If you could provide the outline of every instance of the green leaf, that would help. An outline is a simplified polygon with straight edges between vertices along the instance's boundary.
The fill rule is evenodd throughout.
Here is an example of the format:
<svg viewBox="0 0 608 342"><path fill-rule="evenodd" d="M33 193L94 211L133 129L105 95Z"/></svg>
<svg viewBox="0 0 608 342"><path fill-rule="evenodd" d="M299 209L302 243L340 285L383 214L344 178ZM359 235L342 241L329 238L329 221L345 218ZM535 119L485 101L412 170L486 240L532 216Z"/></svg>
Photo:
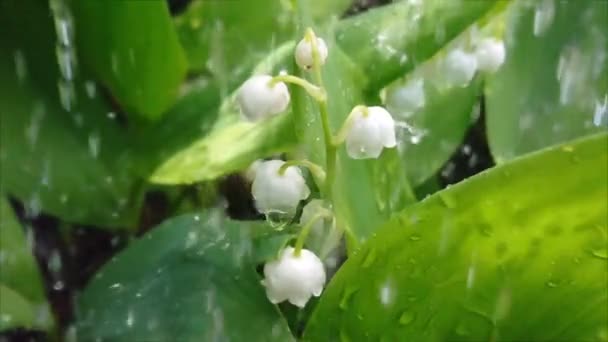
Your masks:
<svg viewBox="0 0 608 342"><path fill-rule="evenodd" d="M305 340L341 340L509 341L588 341L605 340L608 315L605 307L608 296L608 250L608 160L606 150L608 135L601 134L535 153L495 168L442 191L409 208L388 223L344 264L329 284L305 330Z"/></svg>
<svg viewBox="0 0 608 342"><path fill-rule="evenodd" d="M88 1L71 1L74 16L76 44L84 64L95 72L96 77L109 88L112 94L129 114L135 114L147 119L157 119L172 105L177 96L179 87L186 73L187 65L185 54L181 47L165 0L129 1L116 1L90 0Z"/></svg>
<svg viewBox="0 0 608 342"><path fill-rule="evenodd" d="M138 341L157 340L199 341L215 340L252 341L293 341L286 324L276 308L267 299L255 269L255 261L252 255L251 233L256 224L226 220L219 210L202 215L185 215L167 221L131 245L103 267L78 299L77 331L79 339L88 340Z"/></svg>
<svg viewBox="0 0 608 342"><path fill-rule="evenodd" d="M192 2L185 13L175 19L175 23L180 39L188 57L190 68L196 71L208 69L216 76L241 80L246 77L254 63L265 56L278 45L294 37L294 10L290 1L264 0L251 1L247 0L217 1L204 1L198 0ZM335 0L331 1L315 0L312 16L316 21L321 22L334 15L341 15L350 4L352 0Z"/></svg>
<svg viewBox="0 0 608 342"><path fill-rule="evenodd" d="M5 191L23 201L31 214L35 215L41 210L60 217L66 221L106 226L128 225L133 223L137 216L138 196L136 180L132 176L131 157L124 152L130 140L109 107L97 93L95 84L87 80L86 70L82 67L76 75L71 71L73 80L65 79L67 71L60 72L56 63L62 63L64 69L76 66L64 64L64 53L75 53L71 48L56 50L52 18L46 4L38 1L2 1L0 5L0 19L4 29L0 33L0 144L0 161L1 181Z"/></svg>
<svg viewBox="0 0 608 342"><path fill-rule="evenodd" d="M13 328L25 327L28 328L34 326L35 314L32 305L18 293L5 286L0 283L0 332Z"/></svg>
<svg viewBox="0 0 608 342"><path fill-rule="evenodd" d="M19 327L48 329L53 323L46 300L38 267L26 240L24 233L13 212L8 202L4 197L0 197L0 331L8 328Z"/></svg>
<svg viewBox="0 0 608 342"><path fill-rule="evenodd" d="M491 150L497 162L503 162L515 157L541 148L606 129L608 122L608 61L605 57L608 52L608 34L605 29L608 25L608 3L604 1L585 1L581 2L547 1L530 2L520 1L511 6L508 17L506 37L507 59L500 71L488 80L486 91L487 107L487 131Z"/></svg>
<svg viewBox="0 0 608 342"><path fill-rule="evenodd" d="M336 31L337 43L350 58L361 68L368 79L367 90L376 91L415 67L419 63L429 58L448 42L495 6L502 6L501 1L433 0L423 1L402 1L389 5L379 7L339 22Z"/></svg>
<svg viewBox="0 0 608 342"><path fill-rule="evenodd" d="M221 91L216 81L197 86L173 108L167 118L144 130L138 139L137 155L142 155L144 159L151 159L142 162L152 169L149 179L153 183L172 184L192 183L204 180L210 180L246 168L255 160L288 150L295 145L295 137L292 114L287 112L272 118L253 123L241 119L240 110L235 102L237 89L218 106ZM289 41L274 51L258 64L254 72L275 73L291 61L294 43Z"/></svg>
<svg viewBox="0 0 608 342"><path fill-rule="evenodd" d="M186 12L175 19L176 28L187 55L191 70L201 71L208 68L215 76L225 79L235 78L240 79L246 76L256 62L265 56L279 44L290 38L293 32L293 12L285 1L267 0L249 1L245 0L227 1L199 1L191 3Z"/></svg>

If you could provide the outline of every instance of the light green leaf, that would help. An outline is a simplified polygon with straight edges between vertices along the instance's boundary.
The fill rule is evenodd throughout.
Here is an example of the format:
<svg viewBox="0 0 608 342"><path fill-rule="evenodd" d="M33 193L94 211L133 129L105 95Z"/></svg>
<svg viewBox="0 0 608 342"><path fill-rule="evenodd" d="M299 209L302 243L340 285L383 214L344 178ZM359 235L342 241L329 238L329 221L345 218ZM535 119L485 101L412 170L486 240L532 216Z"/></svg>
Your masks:
<svg viewBox="0 0 608 342"><path fill-rule="evenodd" d="M608 122L608 35L608 1L562 1L544 0L540 1L518 1L509 11L505 38L507 50L507 59L500 71L488 80L486 91L487 107L487 129L491 151L498 163L503 162L522 154L588 134L606 129Z"/></svg>
<svg viewBox="0 0 608 342"><path fill-rule="evenodd" d="M276 308L267 299L255 269L251 237L256 224L226 220L219 210L202 215L185 215L167 221L131 245L103 267L79 298L77 328L79 339L87 340L140 341L158 340L197 341L226 340L241 341L294 341L287 325Z"/></svg>
<svg viewBox="0 0 608 342"><path fill-rule="evenodd" d="M204 180L210 180L246 168L255 160L288 150L295 145L295 136L292 116L290 112L283 113L275 117L253 123L248 122L241 118L240 110L235 100L237 90L224 100L219 108L220 92L217 82L209 82L195 87L177 103L165 119L145 129L139 137L136 155L141 155L145 160L141 162L152 170L149 180L154 183L171 184L191 183ZM275 73L291 62L294 43L288 41L261 61L256 68L256 72Z"/></svg>
<svg viewBox="0 0 608 342"><path fill-rule="evenodd" d="M340 22L336 29L337 43L350 58L361 68L368 79L367 90L376 91L415 67L419 63L429 58L453 38L495 6L503 6L506 1L427 0L423 1L402 1L373 9Z"/></svg>
<svg viewBox="0 0 608 342"><path fill-rule="evenodd" d="M66 70L60 73L56 62L63 63L65 59L57 57L52 17L46 4L38 1L2 1L0 5L0 19L4 29L0 33L0 141L0 168L2 185L7 193L15 196L25 203L29 213L35 215L41 210L60 217L66 221L106 226L129 225L136 219L139 197L136 181L133 177L131 158L124 152L129 140L122 127L98 93L93 82L86 81L86 70L82 67L72 80L65 79Z"/></svg>
<svg viewBox="0 0 608 342"><path fill-rule="evenodd" d="M341 340L510 341L605 341L608 316L605 306L608 299L608 178L607 134L601 134L538 152L502 165L442 191L407 209L384 226L342 266L327 288L305 331L305 340Z"/></svg>
<svg viewBox="0 0 608 342"><path fill-rule="evenodd" d="M95 72L96 77L109 88L112 94L129 114L136 114L145 119L157 119L172 105L178 94L178 89L186 73L187 65L185 54L181 47L166 4L165 0L129 1L115 1L89 0L87 1L71 1L74 16L76 44L82 58L81 62Z"/></svg>
<svg viewBox="0 0 608 342"><path fill-rule="evenodd" d="M53 322L45 296L41 277L36 263L21 226L18 223L8 202L4 197L0 197L0 331L8 328L19 327L49 329Z"/></svg>

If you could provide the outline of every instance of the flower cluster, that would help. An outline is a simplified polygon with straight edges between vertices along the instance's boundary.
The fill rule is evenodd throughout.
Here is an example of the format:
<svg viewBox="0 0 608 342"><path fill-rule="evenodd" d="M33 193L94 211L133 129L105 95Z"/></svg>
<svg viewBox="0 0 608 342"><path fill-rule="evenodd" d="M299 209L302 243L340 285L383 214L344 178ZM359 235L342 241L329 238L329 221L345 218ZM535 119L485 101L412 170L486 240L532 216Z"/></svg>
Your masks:
<svg viewBox="0 0 608 342"><path fill-rule="evenodd" d="M255 162L247 173L252 182L252 193L257 210L263 214L291 221L297 213L302 201L308 200L312 193L300 168L307 168L321 193L322 199L312 199L303 209L299 222L301 229L294 247L288 246L280 252L277 259L267 262L264 268L264 284L269 300L273 303L278 303L286 300L299 307L303 307L312 296L320 296L327 278L323 262L314 252L321 253L322 258L336 244L319 242L324 239L336 242L336 226L332 211L332 186L338 147L344 143L348 157L355 159L379 158L385 148L394 148L397 144L394 119L384 107L356 105L347 116L340 130L334 136L328 123L327 99L321 75L321 67L327 61L329 50L327 44L309 29L306 35L295 47L294 56L297 65L304 71L312 71L316 85L303 78L286 74L276 76L264 75L254 75L240 86L237 97L243 116L250 121L259 121L285 112L289 106L290 96L286 82L302 87L318 104L326 148L326 161L324 168L307 160L272 160ZM494 71L504 62L504 47L501 42L493 40L482 40L476 47L475 53L467 53L462 50L452 51L444 60L445 74L451 83L461 86L471 81L477 70ZM412 111L424 105L424 84L422 80L405 90L401 96L410 106ZM303 249L304 243L310 249Z"/></svg>

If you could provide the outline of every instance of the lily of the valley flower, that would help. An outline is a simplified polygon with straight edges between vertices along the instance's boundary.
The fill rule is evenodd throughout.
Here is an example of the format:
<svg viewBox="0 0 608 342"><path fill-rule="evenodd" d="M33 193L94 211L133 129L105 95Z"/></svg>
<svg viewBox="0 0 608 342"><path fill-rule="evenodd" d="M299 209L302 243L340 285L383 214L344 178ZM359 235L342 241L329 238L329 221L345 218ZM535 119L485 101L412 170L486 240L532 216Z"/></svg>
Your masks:
<svg viewBox="0 0 608 342"><path fill-rule="evenodd" d="M243 115L250 121L255 121L284 112L290 101L290 95L287 87L285 83L278 81L273 81L273 77L268 75L254 75L242 84L237 97Z"/></svg>
<svg viewBox="0 0 608 342"><path fill-rule="evenodd" d="M346 147L347 153L351 158L356 159L378 158L384 148L391 148L396 146L395 123L390 113L382 107L376 106L369 107L357 106L353 110L349 116L350 124L346 137Z"/></svg>
<svg viewBox="0 0 608 342"><path fill-rule="evenodd" d="M300 201L305 199L310 195L310 191L298 167L294 166L290 166L280 173L281 166L286 162L279 160L262 161L257 167L252 186L252 194L254 198L256 207L259 212L266 214L271 214L275 213L293 216Z"/></svg>
<svg viewBox="0 0 608 342"><path fill-rule="evenodd" d="M477 62L478 69L482 71L493 72L497 71L504 62L506 53L504 43L500 40L493 38L485 38L480 41L477 45L475 50L475 54Z"/></svg>
<svg viewBox="0 0 608 342"><path fill-rule="evenodd" d="M459 86L463 87L469 84L473 78L477 69L477 60L475 55L467 53L461 49L456 49L449 53L444 61L444 75L449 85L454 86Z"/></svg>
<svg viewBox="0 0 608 342"><path fill-rule="evenodd" d="M265 264L264 269L264 273L265 279L261 282L266 288L267 296L271 302L275 304L287 300L291 303L301 308L305 306L309 299L313 296L317 297L321 295L326 280L326 276L323 264L315 254L308 250L302 249L299 255L295 255L295 249L292 247L287 247L282 252L278 260L274 260Z"/></svg>
<svg viewBox="0 0 608 342"><path fill-rule="evenodd" d="M308 70L312 68L314 60L313 55L313 47L309 37L305 37L298 43L295 49L295 59L297 64L300 68ZM328 49L325 41L321 38L316 37L316 46L318 51L320 64L323 65L328 55Z"/></svg>

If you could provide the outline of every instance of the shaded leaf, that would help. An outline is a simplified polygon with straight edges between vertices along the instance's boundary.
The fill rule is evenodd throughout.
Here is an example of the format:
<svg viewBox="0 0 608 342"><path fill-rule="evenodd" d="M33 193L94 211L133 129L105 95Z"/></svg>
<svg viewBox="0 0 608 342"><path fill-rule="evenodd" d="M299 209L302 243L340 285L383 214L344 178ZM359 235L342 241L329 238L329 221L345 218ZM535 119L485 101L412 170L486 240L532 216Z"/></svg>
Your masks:
<svg viewBox="0 0 608 342"><path fill-rule="evenodd" d="M407 209L388 223L344 264L328 286L305 331L305 340L398 340L459 341L485 340L504 341L592 341L605 339L608 314L605 307L608 296L608 263L606 246L608 242L608 161L606 151L608 135L601 134L535 153L495 168L442 191Z"/></svg>
<svg viewBox="0 0 608 342"><path fill-rule="evenodd" d="M486 89L487 107L487 126L490 148L497 162L503 162L522 154L588 134L606 129L608 122L608 36L605 29L608 25L608 3L604 1L591 1L575 2L546 0L542 1L520 1L511 6L507 20L507 30L505 38L507 51L506 63L494 77L489 79Z"/></svg>
<svg viewBox="0 0 608 342"><path fill-rule="evenodd" d="M90 340L98 338L119 341L168 340L191 341L211 340L284 341L293 340L286 324L276 308L267 299L255 269L255 261L252 256L252 230L255 224L225 220L221 212L217 211L201 215L185 215L167 221L134 243L103 267L79 298L77 327L79 339Z"/></svg>
<svg viewBox="0 0 608 342"><path fill-rule="evenodd" d="M138 196L136 180L132 176L131 157L124 152L129 139L109 108L95 91L96 85L86 79L86 70L80 69L78 75L71 69L72 79L66 79L66 69L59 70L57 63L64 63L63 53L74 53L69 49L56 49L52 18L46 4L34 1L2 1L0 5L0 20L6 29L1 31L0 58L0 134L2 148L0 152L1 181L5 191L24 202L29 214L36 215L42 210L70 222L87 223L99 226L131 225L137 216ZM62 64L62 68L75 66Z"/></svg>
<svg viewBox="0 0 608 342"><path fill-rule="evenodd" d="M77 48L85 65L95 72L96 77L109 88L112 94L130 114L136 114L147 119L157 119L172 105L178 94L178 88L186 74L187 64L185 55L178 40L166 2L162 0L132 1L116 1L91 0L87 1L71 1L74 16Z"/></svg>
<svg viewBox="0 0 608 342"><path fill-rule="evenodd" d="M53 323L51 315L45 296L41 277L36 263L21 226L17 221L8 202L4 197L0 197L0 331L9 328L19 327L48 329Z"/></svg>

